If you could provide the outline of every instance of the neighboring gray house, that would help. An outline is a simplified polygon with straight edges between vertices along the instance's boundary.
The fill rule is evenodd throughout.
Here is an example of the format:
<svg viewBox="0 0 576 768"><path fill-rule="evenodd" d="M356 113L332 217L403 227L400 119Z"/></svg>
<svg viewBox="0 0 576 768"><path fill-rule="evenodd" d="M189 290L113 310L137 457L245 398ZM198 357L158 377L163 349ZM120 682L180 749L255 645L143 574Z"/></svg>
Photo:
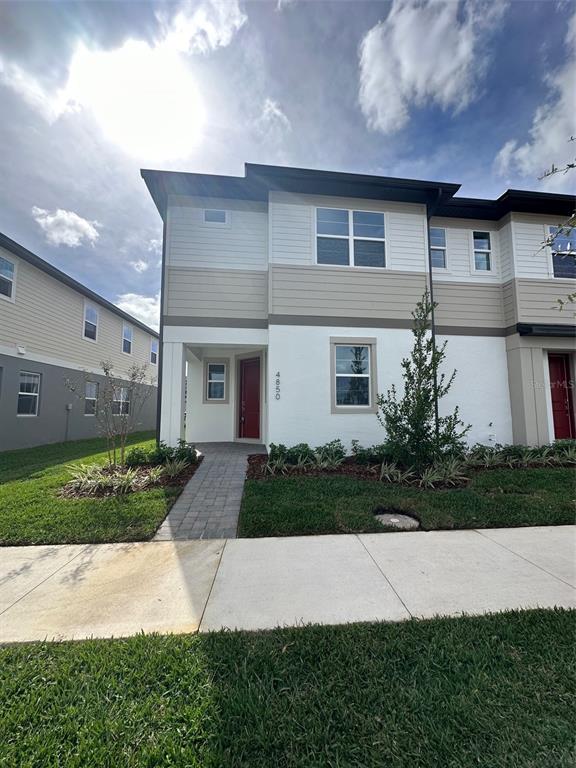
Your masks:
<svg viewBox="0 0 576 768"><path fill-rule="evenodd" d="M138 419L135 429L154 429L156 416L156 386L159 350L157 333L6 236L0 233L0 451L42 444L92 437L98 435L98 420L94 413L102 380L101 361L112 361L115 376L123 378L134 363L148 365L147 378L153 388ZM125 412L131 406L126 401L126 388L118 392L118 411ZM81 388L78 396L71 391L67 381Z"/></svg>
<svg viewBox="0 0 576 768"><path fill-rule="evenodd" d="M435 328L439 341L448 341L446 370L459 370L453 388L439 407L451 409L458 403L463 420L472 425L469 442L542 444L558 438L576 437L573 386L576 363L574 316L570 309L559 311L556 299L576 290L576 247L569 237L556 238L553 248L543 247L544 240L574 212L574 196L509 190L495 200L457 197L459 185L347 173L247 164L244 177L145 170L141 172L164 223L161 336L160 437L173 445L183 436L193 442L234 440L317 445L336 438L368 444L382 442L384 434L375 416L377 394L402 384L402 360L412 349L412 309L427 288L436 299Z"/></svg>

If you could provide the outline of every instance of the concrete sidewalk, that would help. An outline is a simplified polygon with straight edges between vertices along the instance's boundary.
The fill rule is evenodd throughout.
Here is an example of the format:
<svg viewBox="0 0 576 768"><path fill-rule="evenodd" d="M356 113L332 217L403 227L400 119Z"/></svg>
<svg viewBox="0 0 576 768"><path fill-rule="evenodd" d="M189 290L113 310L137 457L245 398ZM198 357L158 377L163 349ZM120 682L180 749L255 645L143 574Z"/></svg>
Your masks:
<svg viewBox="0 0 576 768"><path fill-rule="evenodd" d="M262 629L304 623L341 623L376 620L399 621L407 618L553 606L576 607L576 526L252 539L154 542L110 545L17 547L0 549L0 642L132 635L140 631L161 633L206 631L224 628Z"/></svg>

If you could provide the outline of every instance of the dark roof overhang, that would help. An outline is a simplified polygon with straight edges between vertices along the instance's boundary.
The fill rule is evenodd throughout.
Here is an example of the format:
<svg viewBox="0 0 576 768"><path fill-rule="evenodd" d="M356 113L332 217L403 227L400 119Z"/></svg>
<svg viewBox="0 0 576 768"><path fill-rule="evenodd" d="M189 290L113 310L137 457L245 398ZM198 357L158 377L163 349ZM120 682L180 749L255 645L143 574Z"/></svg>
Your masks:
<svg viewBox="0 0 576 768"><path fill-rule="evenodd" d="M0 232L0 246L25 261L93 301L153 336L158 338L158 333L98 294L83 285L49 263L31 252L4 234Z"/></svg>
<svg viewBox="0 0 576 768"><path fill-rule="evenodd" d="M508 190L496 200L456 197L446 201L440 205L435 215L451 217L490 220L499 220L509 213L514 212L520 212L559 216L563 218L571 216L576 208L576 197L571 195L515 190Z"/></svg>
<svg viewBox="0 0 576 768"><path fill-rule="evenodd" d="M560 325L562 324L542 324L518 323L516 327L520 336L560 337L576 337L576 326L573 324Z"/></svg>

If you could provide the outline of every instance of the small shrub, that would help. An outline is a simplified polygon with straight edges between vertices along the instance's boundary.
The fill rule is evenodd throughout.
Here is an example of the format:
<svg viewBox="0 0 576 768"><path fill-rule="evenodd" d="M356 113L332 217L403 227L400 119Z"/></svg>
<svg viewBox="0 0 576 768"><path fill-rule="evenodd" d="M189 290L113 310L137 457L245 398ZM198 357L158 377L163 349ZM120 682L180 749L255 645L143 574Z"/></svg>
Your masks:
<svg viewBox="0 0 576 768"><path fill-rule="evenodd" d="M399 482L399 476L401 475L401 471L399 469L396 464L392 463L382 462L380 469L379 480L385 482L394 483Z"/></svg>
<svg viewBox="0 0 576 768"><path fill-rule="evenodd" d="M270 457L266 464L264 466L264 473L272 475L283 474L287 474L288 470L288 466L284 455L280 455L276 454L274 458Z"/></svg>
<svg viewBox="0 0 576 768"><path fill-rule="evenodd" d="M359 446L359 440L352 440L352 454L356 462L361 465L380 464L390 461L392 456L391 451L387 443L378 444L368 447Z"/></svg>
<svg viewBox="0 0 576 768"><path fill-rule="evenodd" d="M285 460L288 452L288 448L282 444L278 444L270 443L269 460L274 461L280 458L284 458Z"/></svg>
<svg viewBox="0 0 576 768"><path fill-rule="evenodd" d="M314 450L306 443L300 443L286 450L285 457L287 463L299 466L303 466L312 461L314 457Z"/></svg>
<svg viewBox="0 0 576 768"><path fill-rule="evenodd" d="M146 485L157 485L162 479L164 475L165 471L165 467L161 466L156 466L149 469L146 473Z"/></svg>
<svg viewBox="0 0 576 768"><path fill-rule="evenodd" d="M168 478L172 479L180 475L191 463L184 459L180 459L172 458L174 459L169 459L164 463L163 470L163 474Z"/></svg>
<svg viewBox="0 0 576 768"><path fill-rule="evenodd" d="M438 469L442 476L442 483L449 486L457 486L462 484L468 480L468 477L465 472L465 464L460 460L453 457L446 460L437 466Z"/></svg>
<svg viewBox="0 0 576 768"><path fill-rule="evenodd" d="M314 455L322 457L323 459L327 459L335 461L344 459L346 455L346 451L342 442L339 438L317 447L314 451Z"/></svg>
<svg viewBox="0 0 576 768"><path fill-rule="evenodd" d="M136 447L128 451L125 461L126 465L130 467L137 466L149 463L149 452L142 448Z"/></svg>
<svg viewBox="0 0 576 768"><path fill-rule="evenodd" d="M66 488L74 492L88 495L92 495L99 492L103 486L105 476L103 472L103 468L99 465L92 465L80 464L78 465L68 465L67 468L71 474L71 480L66 484Z"/></svg>
<svg viewBox="0 0 576 768"><path fill-rule="evenodd" d="M179 439L177 448L174 450L172 458L178 460L185 461L190 464L196 463L198 458L195 445L187 442L183 439Z"/></svg>
<svg viewBox="0 0 576 768"><path fill-rule="evenodd" d="M439 465L432 465L425 468L421 473L417 481L418 485L423 488L433 488L442 483L444 478L444 475L442 469Z"/></svg>
<svg viewBox="0 0 576 768"><path fill-rule="evenodd" d="M153 448L148 454L148 463L157 465L166 463L166 461L174 459L176 449L169 446L163 441L160 441L158 445Z"/></svg>
<svg viewBox="0 0 576 768"><path fill-rule="evenodd" d="M129 493L142 487L140 483L138 483L139 475L136 468L127 468L129 469L115 471L106 477L103 483L103 490L110 490L119 495L123 495Z"/></svg>

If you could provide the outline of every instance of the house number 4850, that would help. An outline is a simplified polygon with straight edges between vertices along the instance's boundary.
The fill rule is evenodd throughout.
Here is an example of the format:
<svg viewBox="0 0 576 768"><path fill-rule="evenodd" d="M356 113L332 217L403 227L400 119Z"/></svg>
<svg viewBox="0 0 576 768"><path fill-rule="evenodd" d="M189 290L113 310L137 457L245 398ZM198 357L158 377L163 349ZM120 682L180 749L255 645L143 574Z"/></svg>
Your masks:
<svg viewBox="0 0 576 768"><path fill-rule="evenodd" d="M276 374L275 379L275 399L279 401L281 396L280 391L280 373L279 370Z"/></svg>

